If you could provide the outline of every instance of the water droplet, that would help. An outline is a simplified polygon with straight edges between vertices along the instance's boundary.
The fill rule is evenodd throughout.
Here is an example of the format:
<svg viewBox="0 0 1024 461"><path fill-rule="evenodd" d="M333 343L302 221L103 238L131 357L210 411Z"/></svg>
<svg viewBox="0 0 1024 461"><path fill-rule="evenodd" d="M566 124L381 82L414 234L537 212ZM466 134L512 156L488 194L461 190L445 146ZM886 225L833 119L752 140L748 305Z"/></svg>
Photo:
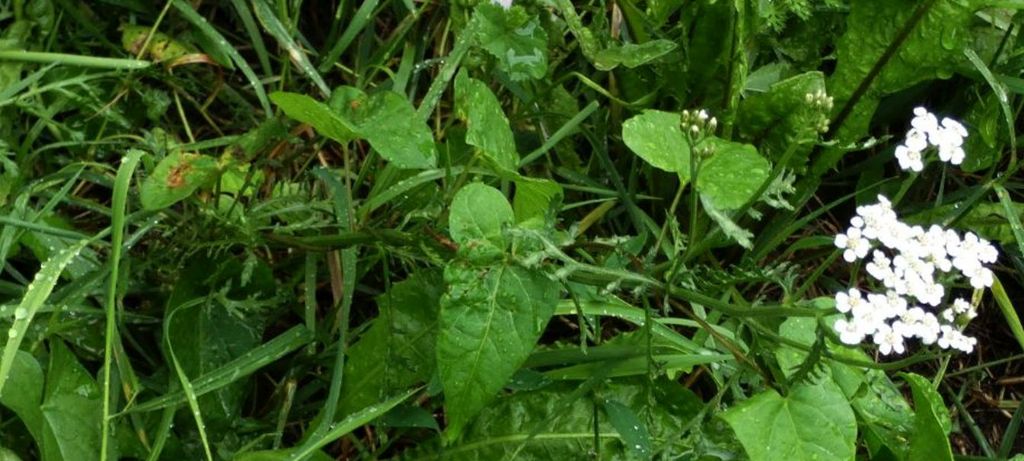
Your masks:
<svg viewBox="0 0 1024 461"><path fill-rule="evenodd" d="M20 307L15 310L14 315L14 316L16 320L20 320L26 318L28 315L27 309L23 308Z"/></svg>
<svg viewBox="0 0 1024 461"><path fill-rule="evenodd" d="M9 339L10 338L15 338L18 336L18 332L15 328L11 328L8 332Z"/></svg>

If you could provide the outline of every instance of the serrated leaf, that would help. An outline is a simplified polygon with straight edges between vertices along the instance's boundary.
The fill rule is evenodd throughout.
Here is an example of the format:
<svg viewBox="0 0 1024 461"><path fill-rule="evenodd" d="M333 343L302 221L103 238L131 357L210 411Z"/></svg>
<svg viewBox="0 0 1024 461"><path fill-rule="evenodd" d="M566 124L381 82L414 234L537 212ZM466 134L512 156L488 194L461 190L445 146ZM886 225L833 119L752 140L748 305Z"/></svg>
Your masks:
<svg viewBox="0 0 1024 461"><path fill-rule="evenodd" d="M461 262L448 265L445 270L445 281L449 289L441 301L440 327L437 348L437 366L445 394L445 405L448 424L447 433L450 439L456 437L470 420L495 397L529 355L555 309L559 290L557 282L550 280L543 273L518 267L501 265L479 268Z"/></svg>
<svg viewBox="0 0 1024 461"><path fill-rule="evenodd" d="M482 2L477 8L474 17L476 24L476 38L479 46L486 50L498 60L500 67L513 80L538 79L544 77L547 71L547 34L536 17L529 16L521 6L514 6L507 10L490 2Z"/></svg>
<svg viewBox="0 0 1024 461"><path fill-rule="evenodd" d="M651 165L662 170L679 174L681 180L688 181L690 176L690 147L680 127L680 114L654 110L646 110L640 114L630 118L623 123L622 134L624 143L635 153Z"/></svg>
<svg viewBox="0 0 1024 461"><path fill-rule="evenodd" d="M435 167L437 155L433 135L428 126L415 116L415 107L403 96L391 91L381 91L368 95L355 88L349 87L342 87L333 91L329 106L345 119L351 121L359 137L366 139L381 156L399 168L408 169L426 169Z"/></svg>
<svg viewBox="0 0 1024 461"><path fill-rule="evenodd" d="M188 197L198 189L210 183L216 176L218 172L217 161L213 157L192 153L173 152L162 159L157 165L152 173L144 180L140 194L141 204L145 210L157 210L165 208Z"/></svg>
<svg viewBox="0 0 1024 461"><path fill-rule="evenodd" d="M702 163L698 174L696 186L702 197L713 203L717 210L737 210L750 200L768 177L771 168L769 162L761 156L752 145L727 141L712 137L703 141L714 148L714 153L711 158Z"/></svg>
<svg viewBox="0 0 1024 461"><path fill-rule="evenodd" d="M931 387L931 383L923 377L912 373L907 373L903 375L911 387L915 406L914 429L910 439L908 457L908 461L952 461L953 457L948 437L951 427L949 415L940 395Z"/></svg>
<svg viewBox="0 0 1024 461"><path fill-rule="evenodd" d="M449 231L453 240L462 246L468 246L482 244L488 244L501 251L505 250L506 244L502 229L514 221L514 211L504 196L499 190L481 183L472 183L460 189L453 199L449 217Z"/></svg>
<svg viewBox="0 0 1024 461"><path fill-rule="evenodd" d="M753 234L749 231L744 229L734 222L726 212L718 209L713 201L703 194L701 194L700 198L703 209L706 214L712 218L726 236L738 243L743 247L748 249L752 248L752 244Z"/></svg>
<svg viewBox="0 0 1024 461"><path fill-rule="evenodd" d="M609 71L620 65L630 68L634 68L646 64L670 53L677 48L677 44L669 40L659 39L650 41L640 44L628 43L599 51L594 58L594 64L597 69L603 71Z"/></svg>
<svg viewBox="0 0 1024 461"><path fill-rule="evenodd" d="M841 390L830 379L814 384L800 384L793 386L785 398L771 388L723 412L722 417L734 431L752 461L803 460L849 460L854 458L857 429L856 418Z"/></svg>
<svg viewBox="0 0 1024 461"><path fill-rule="evenodd" d="M463 70L457 76L455 82L455 94L456 104L459 115L467 124L466 143L476 147L501 170L507 173L518 170L519 157L509 122L505 115L497 98L483 82L472 78Z"/></svg>

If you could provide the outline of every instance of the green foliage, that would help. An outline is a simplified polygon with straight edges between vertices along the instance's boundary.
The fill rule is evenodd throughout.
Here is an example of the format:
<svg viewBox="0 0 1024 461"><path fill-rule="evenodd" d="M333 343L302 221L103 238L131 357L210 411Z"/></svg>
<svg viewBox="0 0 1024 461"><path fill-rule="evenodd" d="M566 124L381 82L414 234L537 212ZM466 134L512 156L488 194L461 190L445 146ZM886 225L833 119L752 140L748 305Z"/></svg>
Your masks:
<svg viewBox="0 0 1024 461"><path fill-rule="evenodd" d="M857 429L854 413L838 386L828 380L815 384L800 384L793 386L785 397L772 390L765 391L724 412L722 416L733 429L752 460L797 459L850 459L854 457Z"/></svg>
<svg viewBox="0 0 1024 461"><path fill-rule="evenodd" d="M995 378L1014 373L1024 334L1016 309L1024 281L1024 204L1015 118L1024 94L1021 1L953 0L668 0L592 2L513 0L508 8L490 0L334 2L326 6L269 0L206 2L20 0L0 3L0 333L0 459L117 459L294 460L302 459L605 460L888 460L1006 458L1020 449L1021 410L1008 420L991 417L991 409L1020 399ZM992 286L983 290L950 280L938 306L922 306L937 315L956 298L970 299L979 317L956 326L979 340L976 353L960 354L908 337L904 353L884 354L872 334L850 346L836 329L837 291L883 289L864 279L864 262L847 264L834 244L858 206L872 203L885 195L900 217L925 229L934 224L974 233L999 245ZM928 149L923 172L903 173L892 159L918 105L965 124L964 164L939 163Z"/></svg>

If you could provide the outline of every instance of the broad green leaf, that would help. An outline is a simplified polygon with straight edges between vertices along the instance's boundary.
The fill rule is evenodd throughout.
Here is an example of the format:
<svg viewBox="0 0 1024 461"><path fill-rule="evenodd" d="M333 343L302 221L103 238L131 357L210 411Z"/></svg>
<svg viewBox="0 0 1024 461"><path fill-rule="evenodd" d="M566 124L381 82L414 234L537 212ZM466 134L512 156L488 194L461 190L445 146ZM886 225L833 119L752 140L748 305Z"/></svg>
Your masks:
<svg viewBox="0 0 1024 461"><path fill-rule="evenodd" d="M611 424L620 435L627 450L638 458L650 458L652 454L652 445L646 425L629 406L615 400L608 400L604 401L604 408Z"/></svg>
<svg viewBox="0 0 1024 461"><path fill-rule="evenodd" d="M549 223L553 223L563 197L562 187L556 182L544 179L521 177L515 181L516 187L513 202L513 207L516 224L526 227L541 227Z"/></svg>
<svg viewBox="0 0 1024 461"><path fill-rule="evenodd" d="M854 140L864 134L879 102L883 97L926 80L949 78L958 64L965 61L963 50L972 41L969 26L974 17L973 1L935 1L899 46L896 53L885 64L850 113L849 117L838 131L838 138L845 140ZM911 1L869 0L852 0L847 18L846 31L836 44L836 69L829 81L829 88L833 91L837 110L847 103L863 80L870 76L871 70L912 19L920 3Z"/></svg>
<svg viewBox="0 0 1024 461"><path fill-rule="evenodd" d="M0 447L0 461L22 461L20 457L14 452L5 448Z"/></svg>
<svg viewBox="0 0 1024 461"><path fill-rule="evenodd" d="M306 95L286 92L275 92L270 95L270 99L289 117L300 122L308 124L318 131L319 133L340 143L346 143L351 140L358 137L357 129L350 121L346 120L332 110L329 106Z"/></svg>
<svg viewBox="0 0 1024 461"><path fill-rule="evenodd" d="M210 183L215 177L218 172L217 160L212 157L204 155L191 153L174 152L163 158L157 165L151 174L146 177L141 188L140 197L143 208L147 210L157 210L165 208L188 197L198 189Z"/></svg>
<svg viewBox="0 0 1024 461"><path fill-rule="evenodd" d="M449 231L453 240L461 246L470 246L482 244L488 244L499 250L503 251L506 247L506 243L503 233L503 228L514 221L514 211L504 196L499 190L481 183L473 183L463 187L453 198L449 218Z"/></svg>
<svg viewBox="0 0 1024 461"><path fill-rule="evenodd" d="M887 450L896 455L897 459L905 459L910 435L913 429L914 419L913 411L904 398L900 390L883 370L869 370L864 373L865 390L850 401L855 411L861 426L864 430L864 439L872 454Z"/></svg>
<svg viewBox="0 0 1024 461"><path fill-rule="evenodd" d="M771 169L769 162L761 156L752 145L727 141L716 138L709 138L704 141L714 148L713 156L701 164L697 179L696 186L701 195L714 204L715 208L721 210L733 210L738 209L751 199L768 177Z"/></svg>
<svg viewBox="0 0 1024 461"><path fill-rule="evenodd" d="M437 321L442 285L439 275L431 272L418 272L401 282L394 284L389 291L377 297L379 316L373 320L372 326L348 350L341 397L339 415L345 416L375 403L397 390L403 390L418 383L429 381L435 369L435 346L437 338Z"/></svg>
<svg viewBox="0 0 1024 461"><path fill-rule="evenodd" d="M481 268L458 262L445 267L445 280L448 290L441 301L440 328L437 347L437 366L445 394L448 438L456 437L470 420L495 397L529 355L555 309L560 286L541 272L528 270L520 267L499 265Z"/></svg>
<svg viewBox="0 0 1024 461"><path fill-rule="evenodd" d="M497 98L483 82L472 78L463 70L455 78L455 97L458 114L467 124L466 143L476 147L503 172L513 172L518 169L519 157L509 123Z"/></svg>
<svg viewBox="0 0 1024 461"><path fill-rule="evenodd" d="M620 65L630 68L634 68L646 64L670 53L677 48L676 42L660 39L650 41L640 44L628 43L599 51L594 58L594 65L598 70L609 71Z"/></svg>
<svg viewBox="0 0 1024 461"><path fill-rule="evenodd" d="M941 396L931 387L931 383L925 378L915 374L908 373L903 375L911 387L915 408L914 429L910 439L908 457L908 461L952 461L953 457L948 437L951 427L949 415Z"/></svg>
<svg viewBox="0 0 1024 461"><path fill-rule="evenodd" d="M810 104L807 99L807 95L813 95L825 90L824 76L821 72L813 71L794 76L771 85L766 93L754 93L742 101L736 125L741 131L745 139L757 142L761 152L769 156L776 162L781 161L784 153L794 143L801 144L797 151L791 155L785 166L791 168L803 168L813 147L812 143L817 140L822 123L828 121L829 114L826 108Z"/></svg>
<svg viewBox="0 0 1024 461"><path fill-rule="evenodd" d="M17 351L11 370L11 376L6 386L6 391L0 397L0 404L14 412L26 427L38 446L44 460L59 459L59 452L46 423L40 406L42 401L44 377L42 368L36 359L29 353L22 351Z"/></svg>
<svg viewBox="0 0 1024 461"><path fill-rule="evenodd" d="M356 88L342 87L333 91L329 106L345 119L350 120L359 136L366 139L381 156L399 168L408 169L428 169L436 166L436 150L433 135L428 126L415 116L415 109L407 99L398 93L387 91L379 91L369 96Z"/></svg>
<svg viewBox="0 0 1024 461"><path fill-rule="evenodd" d="M184 267L167 302L164 320L169 342L184 373L191 380L215 370L256 347L262 332L260 322L241 317L240 312L260 300L257 284L249 284L250 291L239 287L232 290L220 289L220 286L238 286L243 268L235 261L219 264L216 277L209 274L209 267L218 263L202 258L197 258ZM240 380L199 398L198 402L203 409L203 417L210 430L220 430L231 426L240 415L245 395L250 383ZM188 305L205 298L209 300L199 305ZM237 304L232 303L232 297L243 299ZM166 362L171 363L170 355L165 351Z"/></svg>
<svg viewBox="0 0 1024 461"><path fill-rule="evenodd" d="M676 113L653 110L645 110L644 112L629 119L623 123L622 134L623 140L628 147L648 163L655 167L665 171L678 173L682 181L688 181L690 176L690 147L680 127L680 115Z"/></svg>
<svg viewBox="0 0 1024 461"><path fill-rule="evenodd" d="M793 386L787 396L781 396L773 389L766 390L731 408L721 415L732 428L752 461L802 460L850 460L855 457L857 428L855 416L841 390L830 379L814 384L800 384Z"/></svg>
<svg viewBox="0 0 1024 461"><path fill-rule="evenodd" d="M99 387L87 371L60 340L51 341L51 353L47 376L44 398L41 409L47 425L64 460L89 459L100 459L101 425L96 423L102 419L102 396Z"/></svg>
<svg viewBox="0 0 1024 461"><path fill-rule="evenodd" d="M547 69L547 34L536 17L529 16L524 8L516 5L507 10L490 2L482 2L477 8L474 17L476 24L476 38L479 46L486 50L498 60L501 69L513 80L539 79L545 76Z"/></svg>

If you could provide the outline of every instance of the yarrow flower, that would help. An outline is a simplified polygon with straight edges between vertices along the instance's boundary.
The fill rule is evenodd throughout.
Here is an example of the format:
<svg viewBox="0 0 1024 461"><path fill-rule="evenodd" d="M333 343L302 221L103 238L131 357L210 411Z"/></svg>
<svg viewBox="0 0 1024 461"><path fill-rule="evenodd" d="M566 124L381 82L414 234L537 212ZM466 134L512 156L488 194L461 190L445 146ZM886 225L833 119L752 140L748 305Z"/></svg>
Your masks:
<svg viewBox="0 0 1024 461"><path fill-rule="evenodd" d="M883 355L905 353L905 340L917 338L924 344L936 344L942 348L971 352L977 341L963 334L959 328L978 315L975 306L959 297L947 307L940 308L947 293L945 284L959 275L967 278L974 289L990 287L994 281L994 274L984 265L994 263L998 257L998 250L989 242L968 231L962 239L957 232L934 225L926 229L900 221L889 200L880 194L877 203L858 207L847 231L836 235L834 242L849 262L865 259L867 274L885 288L883 294L852 288L835 294L835 309L843 315L833 326L843 344L857 345L869 337ZM929 120L922 120L921 125L929 125Z"/></svg>
<svg viewBox="0 0 1024 461"><path fill-rule="evenodd" d="M911 122L911 128L905 136L904 143L896 148L895 155L901 169L919 172L924 169L924 152L930 147L936 147L940 160L955 165L961 164L966 156L962 146L965 139L968 135L966 128L960 123L950 118L943 118L940 122L936 116L923 107L918 107L914 109L915 116Z"/></svg>

